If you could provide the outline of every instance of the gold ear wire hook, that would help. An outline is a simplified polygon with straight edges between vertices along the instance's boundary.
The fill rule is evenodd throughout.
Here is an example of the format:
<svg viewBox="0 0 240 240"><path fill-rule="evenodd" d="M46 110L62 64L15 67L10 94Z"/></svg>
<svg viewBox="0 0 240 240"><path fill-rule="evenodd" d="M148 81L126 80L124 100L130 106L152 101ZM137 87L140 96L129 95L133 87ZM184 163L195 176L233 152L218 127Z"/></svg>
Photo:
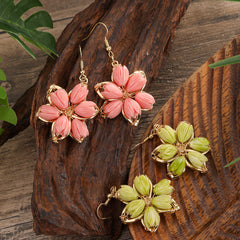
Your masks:
<svg viewBox="0 0 240 240"><path fill-rule="evenodd" d="M152 129L149 136L147 137L141 142L135 145L131 150L131 151L135 149L139 146L141 145L150 139L151 139L157 134L157 130L159 130L162 126L163 125L156 124L152 127L154 128Z"/></svg>
<svg viewBox="0 0 240 240"><path fill-rule="evenodd" d="M80 81L83 85L87 85L88 83L88 79L86 75L85 76L84 66L82 53L81 46L79 45L80 61L80 74L79 79Z"/></svg>
<svg viewBox="0 0 240 240"><path fill-rule="evenodd" d="M86 37L83 39L81 40L83 41L90 37L90 36L95 29L98 25L103 25L105 27L106 31L105 39L108 33L108 29L106 25L107 24L105 24L102 22L97 22L93 27L90 32L87 36L88 37Z"/></svg>
<svg viewBox="0 0 240 240"><path fill-rule="evenodd" d="M101 207L103 206L107 206L110 201L112 198L116 198L117 189L116 186L112 186L110 190L110 192L107 196L107 200L103 203L100 203L97 208L97 217L102 220L110 219L110 217L101 217L99 213Z"/></svg>
<svg viewBox="0 0 240 240"><path fill-rule="evenodd" d="M112 61L112 67L117 66L115 65L119 64L117 60L114 59L114 55L112 51L112 49L109 43L107 38L108 30L108 29L105 23L101 22L97 22L93 27L88 35L83 39L81 40L83 41L90 37L90 36L97 26L100 25L104 26L105 30L106 28L106 33L104 38L104 42L106 47L106 51L108 52L109 59L110 57Z"/></svg>

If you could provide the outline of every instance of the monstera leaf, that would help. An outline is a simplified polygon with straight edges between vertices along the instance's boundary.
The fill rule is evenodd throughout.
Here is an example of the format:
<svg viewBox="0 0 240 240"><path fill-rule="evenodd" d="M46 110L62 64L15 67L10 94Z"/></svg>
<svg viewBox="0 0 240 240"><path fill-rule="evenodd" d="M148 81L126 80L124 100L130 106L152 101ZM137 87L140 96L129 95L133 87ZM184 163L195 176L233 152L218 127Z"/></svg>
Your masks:
<svg viewBox="0 0 240 240"><path fill-rule="evenodd" d="M10 34L11 37L18 41L31 56L35 59L35 56L31 49L30 49L20 37L24 38L26 41L31 43L38 47L45 52L50 55L50 53L57 55L56 47L56 43L55 39L50 33L36 30L41 27L53 28L52 20L49 14L45 11L39 11L33 14L24 20L21 18L23 14L33 7L38 7L42 6L39 0L21 0L16 4L14 4L14 0L0 0L0 28Z"/></svg>

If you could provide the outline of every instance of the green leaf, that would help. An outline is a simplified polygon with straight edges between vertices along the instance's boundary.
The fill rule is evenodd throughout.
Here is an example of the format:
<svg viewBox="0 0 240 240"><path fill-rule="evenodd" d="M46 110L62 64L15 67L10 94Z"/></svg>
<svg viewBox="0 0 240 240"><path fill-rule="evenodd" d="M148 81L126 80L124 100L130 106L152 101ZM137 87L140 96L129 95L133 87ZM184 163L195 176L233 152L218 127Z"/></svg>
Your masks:
<svg viewBox="0 0 240 240"><path fill-rule="evenodd" d="M0 71L0 80L2 81L6 81L6 76L3 70L1 68Z"/></svg>
<svg viewBox="0 0 240 240"><path fill-rule="evenodd" d="M223 66L233 64L240 63L240 55L238 55L222 60L209 65L210 68L222 67Z"/></svg>
<svg viewBox="0 0 240 240"><path fill-rule="evenodd" d="M7 96L6 92L4 88L0 86L0 97L1 99L5 99Z"/></svg>
<svg viewBox="0 0 240 240"><path fill-rule="evenodd" d="M36 59L35 55L34 54L30 48L15 34L13 33L9 33L10 36L21 44L26 51L35 59Z"/></svg>
<svg viewBox="0 0 240 240"><path fill-rule="evenodd" d="M4 129L0 128L0 136L4 131Z"/></svg>
<svg viewBox="0 0 240 240"><path fill-rule="evenodd" d="M0 105L9 106L8 100L6 92L4 88L0 86Z"/></svg>
<svg viewBox="0 0 240 240"><path fill-rule="evenodd" d="M224 167L228 167L233 164L234 164L238 161L240 161L240 157L237 158L231 162L224 166Z"/></svg>
<svg viewBox="0 0 240 240"><path fill-rule="evenodd" d="M17 121L17 117L16 114L13 109L10 108L6 106L0 106L0 120L8 122L14 125L16 125Z"/></svg>
<svg viewBox="0 0 240 240"><path fill-rule="evenodd" d="M240 2L240 0L223 0L226 1L239 2Z"/></svg>
<svg viewBox="0 0 240 240"><path fill-rule="evenodd" d="M0 105L3 105L8 107L9 105L7 96L5 99L0 98Z"/></svg>
<svg viewBox="0 0 240 240"><path fill-rule="evenodd" d="M37 30L40 26L41 27L53 28L53 23L51 18L49 14L45 11L39 11L34 13L25 20L21 18L24 13L30 9L34 7L38 7L42 5L39 0L21 0L15 5L13 0L0 0L0 28L8 33L21 44L24 49L33 57L36 58L31 50L23 41L20 37L21 36L26 40L31 43L38 47L49 55L52 53L57 56L56 43L55 38L50 33Z"/></svg>

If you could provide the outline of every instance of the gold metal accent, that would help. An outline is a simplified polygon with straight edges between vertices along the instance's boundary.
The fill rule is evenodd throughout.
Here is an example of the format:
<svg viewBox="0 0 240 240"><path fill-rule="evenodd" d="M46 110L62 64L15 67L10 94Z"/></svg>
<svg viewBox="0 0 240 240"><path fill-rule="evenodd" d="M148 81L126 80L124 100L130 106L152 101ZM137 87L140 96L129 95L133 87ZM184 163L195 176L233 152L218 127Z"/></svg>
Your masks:
<svg viewBox="0 0 240 240"><path fill-rule="evenodd" d="M79 45L80 61L80 74L79 79L81 84L83 85L87 85L88 83L88 79L86 75L85 76L84 66L82 53L81 46Z"/></svg>
<svg viewBox="0 0 240 240"><path fill-rule="evenodd" d="M105 202L101 203L98 205L96 213L97 213L97 217L102 220L110 219L110 217L101 217L100 213L98 212L100 212L100 208L103 206L107 206L111 199L113 198L117 198L117 190L116 186L113 186L110 188L110 192L107 196L107 200Z"/></svg>
<svg viewBox="0 0 240 240"><path fill-rule="evenodd" d="M153 129L151 131L149 136L147 137L141 142L135 145L131 150L133 150L137 148L139 146L143 144L150 139L152 139L156 134L157 136L157 130L162 127L164 126L158 124L154 124Z"/></svg>
<svg viewBox="0 0 240 240"><path fill-rule="evenodd" d="M100 25L104 26L105 30L106 28L106 33L104 38L104 42L106 47L106 50L108 53L109 58L111 58L112 62L111 64L113 68L115 66L118 64L119 64L117 60L114 59L114 52L113 54L112 49L109 43L107 38L108 32L108 28L105 23L101 22L97 22L93 27L88 35L83 39L81 40L83 41L90 37L90 36L97 26Z"/></svg>

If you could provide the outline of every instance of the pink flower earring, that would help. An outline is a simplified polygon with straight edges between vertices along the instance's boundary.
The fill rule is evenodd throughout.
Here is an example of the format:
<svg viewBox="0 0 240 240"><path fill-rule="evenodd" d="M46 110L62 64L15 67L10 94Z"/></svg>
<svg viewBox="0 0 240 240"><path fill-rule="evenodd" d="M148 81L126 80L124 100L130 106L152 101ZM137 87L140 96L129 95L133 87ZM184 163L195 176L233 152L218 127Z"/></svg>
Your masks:
<svg viewBox="0 0 240 240"><path fill-rule="evenodd" d="M106 25L102 22L98 22L93 28L90 33L85 39L89 37L89 36L98 24L100 24L104 26L107 32L104 40L108 54L112 61L111 66L112 64L113 70L112 68L111 82L103 82L96 84L94 88L96 92L101 98L105 100L104 105L99 109L103 117L112 118L110 119L117 117L121 112L127 121L128 120L132 125L137 126L139 122L142 109L144 111L151 110L153 105L155 101L153 96L143 91L147 81L145 73L142 71L136 71L129 75L129 71L126 66L122 66L118 61L114 59L114 55L112 51L108 41L106 37L108 33L108 29Z"/></svg>
<svg viewBox="0 0 240 240"><path fill-rule="evenodd" d="M88 88L88 79L85 74L83 63L81 47L79 45L80 53L80 69L81 69L79 78L80 82L68 93L62 88L56 85L52 84L47 92L47 99L50 104L41 105L36 115L39 119L45 122L52 122L51 133L53 142L57 143L59 140L63 140L65 138L69 135L80 143L89 135L88 129L85 123L85 120L94 118L98 113L99 109L95 103L91 101L85 101L89 91Z"/></svg>

